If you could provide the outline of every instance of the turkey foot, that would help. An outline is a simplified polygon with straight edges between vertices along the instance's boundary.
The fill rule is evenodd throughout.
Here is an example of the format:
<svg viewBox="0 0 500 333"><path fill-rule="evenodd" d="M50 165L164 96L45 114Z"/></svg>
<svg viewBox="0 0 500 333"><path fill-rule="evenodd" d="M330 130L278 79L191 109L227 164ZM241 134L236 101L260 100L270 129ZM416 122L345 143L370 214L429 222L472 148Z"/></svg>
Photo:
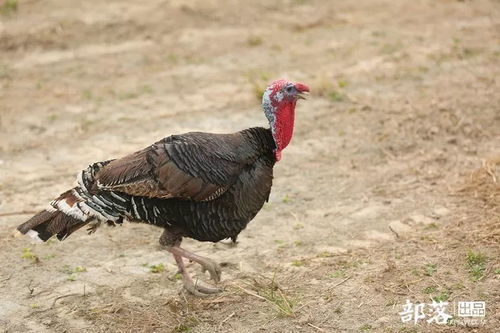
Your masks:
<svg viewBox="0 0 500 333"><path fill-rule="evenodd" d="M221 276L221 269L219 265L214 261L208 258L197 255L182 248L177 246L172 246L169 250L175 257L176 255L190 260L196 262L201 265L204 271L208 271L210 275L211 279L213 279L216 283L220 282Z"/></svg>
<svg viewBox="0 0 500 333"><path fill-rule="evenodd" d="M196 296L205 296L221 292L222 290L218 288L212 288L201 285L197 282L195 283L191 277L186 270L184 263L182 258L184 257L199 263L204 269L209 270L212 280L213 278L216 282L220 281L220 277L221 271L217 264L213 261L207 258L202 257L194 254L179 247L171 247L169 250L173 255L178 267L179 272L182 276L184 287L186 290Z"/></svg>

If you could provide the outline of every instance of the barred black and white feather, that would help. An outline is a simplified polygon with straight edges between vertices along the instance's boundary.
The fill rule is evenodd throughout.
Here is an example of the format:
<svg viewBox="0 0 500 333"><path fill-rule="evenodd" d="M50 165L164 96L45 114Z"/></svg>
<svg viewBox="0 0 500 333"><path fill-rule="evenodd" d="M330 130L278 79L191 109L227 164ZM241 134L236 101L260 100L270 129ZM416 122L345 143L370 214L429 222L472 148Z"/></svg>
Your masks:
<svg viewBox="0 0 500 333"><path fill-rule="evenodd" d="M59 197L52 201L46 209L40 212L24 223L18 226L18 230L23 234L27 234L33 238L45 241L54 235L61 241L75 231L88 224L92 230L95 230L95 226L104 221L110 224L121 223L123 219L122 216L127 210L129 199L125 195L111 192L103 193L91 193L95 175L101 168L111 161L106 161L93 164L86 169L80 172L78 176L78 185L72 189L62 193Z"/></svg>

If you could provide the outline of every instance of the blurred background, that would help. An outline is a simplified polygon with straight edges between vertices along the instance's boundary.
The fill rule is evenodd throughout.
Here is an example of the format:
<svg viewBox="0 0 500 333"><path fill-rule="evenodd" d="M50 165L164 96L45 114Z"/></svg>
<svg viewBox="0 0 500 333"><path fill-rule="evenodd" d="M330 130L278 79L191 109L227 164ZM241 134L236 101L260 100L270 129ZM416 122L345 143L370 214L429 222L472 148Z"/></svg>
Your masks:
<svg viewBox="0 0 500 333"><path fill-rule="evenodd" d="M407 298L415 302L450 301L449 314L456 300L485 300L488 307L485 322L475 332L490 332L500 325L498 313L499 246L500 80L500 3L494 0L342 1L298 0L262 1L155 1L0 0L0 324L8 332L99 331L204 332L219 331L402 332L439 331L447 328L434 323L417 329L412 323L402 323L398 314ZM126 224L119 228L102 228L95 234L75 233L68 241L33 245L28 240L11 238L12 229L74 183L75 173L93 162L118 157L146 146L170 134L192 131L233 132L252 126L268 126L260 107L261 94L269 82L282 77L310 85L312 97L298 104L294 138L275 168L275 180L270 202L241 235L237 247L187 241L185 246L223 263L224 294L204 300L178 294L180 286L173 261L158 245L160 231L145 225ZM461 332L460 317L449 324ZM190 271L207 279L194 265Z"/></svg>

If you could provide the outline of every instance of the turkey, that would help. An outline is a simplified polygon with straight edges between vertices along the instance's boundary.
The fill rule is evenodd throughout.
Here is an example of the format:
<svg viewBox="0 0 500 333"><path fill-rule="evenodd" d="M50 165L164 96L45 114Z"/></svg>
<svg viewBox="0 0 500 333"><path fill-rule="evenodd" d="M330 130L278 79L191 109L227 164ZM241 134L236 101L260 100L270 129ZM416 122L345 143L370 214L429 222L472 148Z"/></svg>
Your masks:
<svg viewBox="0 0 500 333"><path fill-rule="evenodd" d="M148 223L164 229L159 242L173 255L187 291L199 296L221 292L219 288L195 283L185 268L183 258L200 264L217 284L221 280L220 266L212 260L188 251L180 246L183 236L202 241L216 242L229 238L235 242L238 235L257 214L269 197L273 178L273 168L292 138L296 102L310 91L306 85L281 79L270 84L263 94L262 103L263 110L271 128L254 127L230 134L216 134L197 132L169 136L143 149L122 158L95 163L78 174L77 186L63 193L49 204L47 208L16 228L19 232L45 242L54 235L61 241L86 225L90 234L103 222L110 225L121 224L124 219L134 222Z"/></svg>

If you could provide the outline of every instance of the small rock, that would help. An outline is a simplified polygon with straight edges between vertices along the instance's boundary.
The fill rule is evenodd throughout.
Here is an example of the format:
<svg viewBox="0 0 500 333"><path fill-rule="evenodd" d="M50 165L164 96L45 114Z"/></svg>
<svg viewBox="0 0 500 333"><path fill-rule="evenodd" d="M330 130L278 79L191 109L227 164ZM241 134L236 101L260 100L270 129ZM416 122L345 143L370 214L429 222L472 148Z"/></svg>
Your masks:
<svg viewBox="0 0 500 333"><path fill-rule="evenodd" d="M430 134L434 135L438 133L439 133L439 128L435 126L431 127L429 131L430 133Z"/></svg>
<svg viewBox="0 0 500 333"><path fill-rule="evenodd" d="M420 224L426 226L431 225L429 224L435 223L434 219L431 218L424 215L418 214L414 214L409 217L409 219L415 224Z"/></svg>
<svg viewBox="0 0 500 333"><path fill-rule="evenodd" d="M389 224L389 229L396 234L397 237L401 237L405 235L410 233L412 230L412 228L406 224L405 224L398 220L395 220Z"/></svg>
<svg viewBox="0 0 500 333"><path fill-rule="evenodd" d="M376 323L387 323L391 320L390 319L388 316L384 316L379 318L376 320Z"/></svg>
<svg viewBox="0 0 500 333"><path fill-rule="evenodd" d="M441 206L438 206L433 209L433 214L436 218L440 218L449 215L451 212L451 210L445 207Z"/></svg>

